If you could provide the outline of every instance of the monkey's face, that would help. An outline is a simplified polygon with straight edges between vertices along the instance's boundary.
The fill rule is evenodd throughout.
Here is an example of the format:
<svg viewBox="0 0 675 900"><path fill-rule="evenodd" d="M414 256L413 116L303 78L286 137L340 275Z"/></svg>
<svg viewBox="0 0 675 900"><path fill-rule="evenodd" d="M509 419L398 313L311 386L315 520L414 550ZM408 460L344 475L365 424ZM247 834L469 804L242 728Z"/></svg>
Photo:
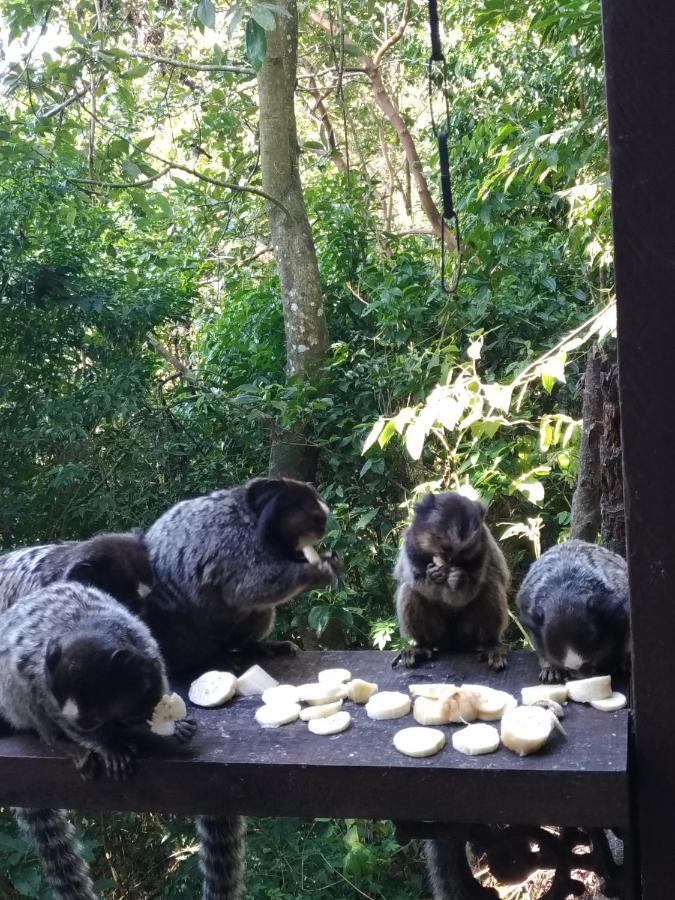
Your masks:
<svg viewBox="0 0 675 900"><path fill-rule="evenodd" d="M315 489L310 484L289 479L258 479L250 483L247 493L248 502L257 517L257 533L264 542L291 556L302 546L315 544L325 536L328 522L329 509Z"/></svg>
<svg viewBox="0 0 675 900"><path fill-rule="evenodd" d="M435 495L427 495L416 507L414 521L409 531L416 547L431 559L440 561L447 566L468 569L481 562L484 554L484 533L482 527L486 508L482 504L455 493L449 492Z"/></svg>
<svg viewBox="0 0 675 900"><path fill-rule="evenodd" d="M67 642L51 639L47 649L46 667L48 683L63 715L76 728L84 732L93 731L115 723L133 724L150 718L163 693L163 679L158 661L145 657L133 648L111 648L108 642L93 634L78 637Z"/></svg>
<svg viewBox="0 0 675 900"><path fill-rule="evenodd" d="M151 591L154 579L147 550L141 539L131 535L102 535L83 544L81 555L69 569L66 575L67 579L96 587L109 594L129 608L138 608Z"/></svg>
<svg viewBox="0 0 675 900"><path fill-rule="evenodd" d="M550 622L543 622L542 633L542 641L547 659L556 666L567 670L579 677L588 677L595 674L606 674L611 672L617 662L617 654L620 643L624 643L623 632L618 636L616 629L599 620L590 610L574 606L565 614L556 615Z"/></svg>

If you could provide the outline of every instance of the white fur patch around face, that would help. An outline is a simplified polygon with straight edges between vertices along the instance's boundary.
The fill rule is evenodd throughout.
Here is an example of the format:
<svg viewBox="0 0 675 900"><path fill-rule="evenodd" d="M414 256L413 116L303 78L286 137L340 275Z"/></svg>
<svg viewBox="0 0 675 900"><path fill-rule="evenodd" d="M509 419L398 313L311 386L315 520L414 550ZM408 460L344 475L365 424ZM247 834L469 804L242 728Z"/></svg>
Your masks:
<svg viewBox="0 0 675 900"><path fill-rule="evenodd" d="M140 599L144 599L151 593L152 587L144 583L139 583L137 592Z"/></svg>
<svg viewBox="0 0 675 900"><path fill-rule="evenodd" d="M585 661L580 655L570 648L568 648L563 661L563 667L572 670L578 670L584 665Z"/></svg>
<svg viewBox="0 0 675 900"><path fill-rule="evenodd" d="M65 718L72 720L77 720L79 713L79 709L76 702L71 698L67 699L62 708L62 713Z"/></svg>

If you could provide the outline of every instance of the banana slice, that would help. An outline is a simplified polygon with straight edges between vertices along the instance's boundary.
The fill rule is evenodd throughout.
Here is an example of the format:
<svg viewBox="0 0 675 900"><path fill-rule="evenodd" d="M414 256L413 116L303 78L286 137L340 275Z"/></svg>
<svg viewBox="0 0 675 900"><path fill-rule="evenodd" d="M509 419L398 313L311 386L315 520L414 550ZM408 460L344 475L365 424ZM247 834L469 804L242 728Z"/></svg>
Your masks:
<svg viewBox="0 0 675 900"><path fill-rule="evenodd" d="M347 683L347 695L348 699L359 704L365 704L372 696L378 692L378 685L361 679L353 679Z"/></svg>
<svg viewBox="0 0 675 900"><path fill-rule="evenodd" d="M310 545L304 545L302 548L302 552L307 562L314 564L321 562L321 557L314 547Z"/></svg>
<svg viewBox="0 0 675 900"><path fill-rule="evenodd" d="M510 750L522 756L537 752L546 744L554 727L558 724L555 715L549 710L530 705L531 706L521 706L506 712L502 719L501 726L501 738L504 745Z"/></svg>
<svg viewBox="0 0 675 900"><path fill-rule="evenodd" d="M619 692L613 692L609 698L598 700L591 700L590 705L594 708L606 712L612 712L617 711L625 707L627 703L627 699L625 695Z"/></svg>
<svg viewBox="0 0 675 900"><path fill-rule="evenodd" d="M322 684L339 684L351 681L351 673L349 670L342 668L335 668L321 671L318 675L318 682Z"/></svg>
<svg viewBox="0 0 675 900"><path fill-rule="evenodd" d="M506 710L517 706L517 699L507 692L485 686L473 685L467 686L463 686L462 690L468 690L473 694L476 699L476 717L481 720L486 721L491 721L500 719Z"/></svg>
<svg viewBox="0 0 675 900"><path fill-rule="evenodd" d="M291 723L298 719L301 709L299 703L278 702L273 705L263 705L256 710L255 717L256 722L263 727L270 728L277 727Z"/></svg>
<svg viewBox="0 0 675 900"><path fill-rule="evenodd" d="M331 716L340 711L344 702L340 699L332 703L318 706L309 706L301 710L299 718L303 721L309 721L315 719Z"/></svg>
<svg viewBox="0 0 675 900"><path fill-rule="evenodd" d="M247 696L260 695L267 689L278 685L278 682L261 667L256 664L251 667L238 678L236 684L236 693L242 696Z"/></svg>
<svg viewBox="0 0 675 900"><path fill-rule="evenodd" d="M346 711L340 711L331 716L310 720L308 723L308 729L313 733L319 735L331 735L343 732L349 728L351 721L351 715Z"/></svg>
<svg viewBox="0 0 675 900"><path fill-rule="evenodd" d="M478 696L474 692L462 688L456 690L453 694L440 701L443 706L445 715L447 716L446 721L452 723L465 723L472 722L478 717Z"/></svg>
<svg viewBox="0 0 675 900"><path fill-rule="evenodd" d="M611 678L608 674L579 680L568 681L566 685L568 689L568 696L570 700L583 703L589 703L592 701L602 700L610 698L612 694Z"/></svg>
<svg viewBox="0 0 675 900"><path fill-rule="evenodd" d="M457 685L454 684L437 683L433 684L410 684L408 687L412 697L422 697L436 700L443 699L457 691Z"/></svg>
<svg viewBox="0 0 675 900"><path fill-rule="evenodd" d="M281 684L266 689L262 694L262 702L267 705L272 705L283 702L294 703L299 703L299 691L296 686L287 684Z"/></svg>
<svg viewBox="0 0 675 900"><path fill-rule="evenodd" d="M500 741L499 734L495 727L484 723L477 723L466 726L452 734L452 742L454 749L466 755L472 756L490 753L498 749Z"/></svg>
<svg viewBox="0 0 675 900"><path fill-rule="evenodd" d="M237 679L232 673L216 671L208 671L191 683L188 695L190 701L195 705L207 708L212 708L220 706L227 702L234 695L237 683Z"/></svg>
<svg viewBox="0 0 675 900"><path fill-rule="evenodd" d="M395 733L393 740L395 748L400 752L411 757L420 758L435 755L444 747L446 740L443 732L434 728L411 727L402 729Z"/></svg>
<svg viewBox="0 0 675 900"><path fill-rule="evenodd" d="M568 689L567 685L541 684L522 688L521 693L522 705L531 705L543 700L552 700L558 703L565 703L568 699Z"/></svg>
<svg viewBox="0 0 675 900"><path fill-rule="evenodd" d="M343 699L347 696L347 687L343 684L329 684L316 682L300 685L298 689L299 700L310 705L323 705Z"/></svg>
<svg viewBox="0 0 675 900"><path fill-rule="evenodd" d="M413 717L421 726L431 726L447 724L450 722L448 709L444 700L434 699L420 696L415 699L413 706Z"/></svg>
<svg viewBox="0 0 675 900"><path fill-rule="evenodd" d="M184 700L175 692L171 694L163 696L158 703L153 712L152 719L147 721L150 726L150 730L154 733L163 736L172 736L175 732L175 722L185 718L187 714L187 709Z"/></svg>
<svg viewBox="0 0 675 900"><path fill-rule="evenodd" d="M411 699L408 695L398 692L385 691L373 695L368 701L365 707L367 715L372 719L379 720L395 719L406 715L410 712L412 703Z"/></svg>

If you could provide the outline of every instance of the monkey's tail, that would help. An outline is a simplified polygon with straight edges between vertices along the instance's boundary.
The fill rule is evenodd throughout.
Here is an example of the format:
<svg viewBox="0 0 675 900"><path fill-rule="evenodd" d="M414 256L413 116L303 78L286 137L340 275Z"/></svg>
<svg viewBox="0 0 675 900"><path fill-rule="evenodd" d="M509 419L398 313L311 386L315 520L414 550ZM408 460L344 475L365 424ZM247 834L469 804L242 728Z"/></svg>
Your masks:
<svg viewBox="0 0 675 900"><path fill-rule="evenodd" d="M244 896L245 846L246 821L242 816L201 816L196 819L197 833L201 841L200 864L203 877L203 889L202 900L241 900Z"/></svg>
<svg viewBox="0 0 675 900"><path fill-rule="evenodd" d="M80 844L76 836L74 827L63 810L15 808L15 817L21 829L36 847L47 882L58 900L97 900L87 864L83 858Z"/></svg>

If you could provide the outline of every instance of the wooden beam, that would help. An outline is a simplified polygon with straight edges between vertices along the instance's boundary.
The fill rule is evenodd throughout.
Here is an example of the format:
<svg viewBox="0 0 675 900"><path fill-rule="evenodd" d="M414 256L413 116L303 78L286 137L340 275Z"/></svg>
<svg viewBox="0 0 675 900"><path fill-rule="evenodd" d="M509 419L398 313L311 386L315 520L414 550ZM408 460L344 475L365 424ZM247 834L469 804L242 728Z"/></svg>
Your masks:
<svg viewBox="0 0 675 900"><path fill-rule="evenodd" d="M618 309L620 387L633 639L633 679L635 714L635 795L640 834L642 895L645 900L669 900L673 897L672 852L672 822L675 805L675 647L675 479L672 472L675 455L675 171L675 3L671 0L603 0Z"/></svg>

